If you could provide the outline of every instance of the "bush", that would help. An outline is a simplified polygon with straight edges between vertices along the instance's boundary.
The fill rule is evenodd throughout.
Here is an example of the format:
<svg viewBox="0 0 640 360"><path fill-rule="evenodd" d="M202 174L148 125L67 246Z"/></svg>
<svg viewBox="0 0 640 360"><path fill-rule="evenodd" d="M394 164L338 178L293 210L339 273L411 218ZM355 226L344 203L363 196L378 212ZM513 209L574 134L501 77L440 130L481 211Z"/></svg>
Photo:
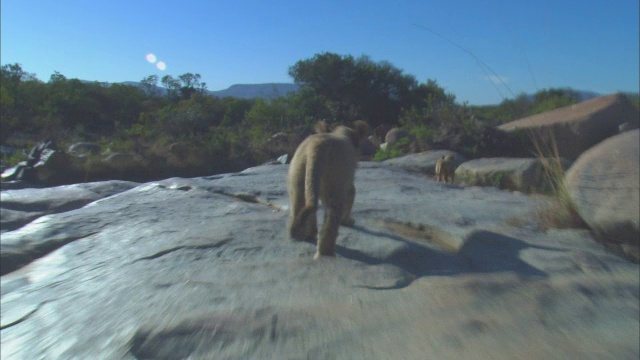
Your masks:
<svg viewBox="0 0 640 360"><path fill-rule="evenodd" d="M411 144L410 145L411 140L405 137L398 140L398 142L392 146L387 148L383 149L382 148L378 149L372 160L375 161L382 161L393 158L399 157L407 154Z"/></svg>
<svg viewBox="0 0 640 360"><path fill-rule="evenodd" d="M7 166L14 166L18 164L18 163L22 161L26 161L28 157L26 153L23 151L16 151L11 154L6 156L3 155L2 160L3 164Z"/></svg>

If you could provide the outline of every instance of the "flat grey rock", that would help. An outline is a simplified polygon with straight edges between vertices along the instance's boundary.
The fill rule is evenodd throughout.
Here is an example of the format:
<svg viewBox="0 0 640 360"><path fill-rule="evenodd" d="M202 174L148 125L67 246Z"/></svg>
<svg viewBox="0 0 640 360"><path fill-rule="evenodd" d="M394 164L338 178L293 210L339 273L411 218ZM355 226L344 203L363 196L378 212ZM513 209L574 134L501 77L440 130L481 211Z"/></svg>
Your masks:
<svg viewBox="0 0 640 360"><path fill-rule="evenodd" d="M189 179L177 178L142 184L70 211L47 215L2 235L2 254L15 247L45 249L33 261L1 277L1 356L8 359L71 358L158 359L312 359L471 358L478 359L547 358L637 358L639 351L639 266L611 254L583 230L539 231L533 214L546 205L546 199L492 189L444 184L377 163L362 163L356 174L357 195L353 212L354 227L340 227L336 257L313 260L315 244L287 240L285 225L287 220L286 165L266 165L231 174Z"/></svg>
<svg viewBox="0 0 640 360"><path fill-rule="evenodd" d="M35 188L15 190L7 190L0 192L0 209L1 213L0 220L0 228L3 232L16 229L43 215L68 211L79 208L96 200L113 195L132 188L140 184L133 182L114 180L100 182L86 183L45 188Z"/></svg>

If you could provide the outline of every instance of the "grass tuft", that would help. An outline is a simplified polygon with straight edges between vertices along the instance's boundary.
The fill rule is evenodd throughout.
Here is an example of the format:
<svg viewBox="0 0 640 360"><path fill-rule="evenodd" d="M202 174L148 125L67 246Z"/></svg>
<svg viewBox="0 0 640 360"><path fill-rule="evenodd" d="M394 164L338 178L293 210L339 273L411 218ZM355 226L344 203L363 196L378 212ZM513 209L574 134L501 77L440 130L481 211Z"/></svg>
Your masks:
<svg viewBox="0 0 640 360"><path fill-rule="evenodd" d="M543 174L545 182L549 188L549 192L552 198L552 202L547 206L537 210L537 215L540 227L544 229L555 228L586 228L585 224L577 212L565 185L564 178L565 172L562 160L560 156L557 143L553 133L550 129L547 133L530 133L531 141L535 148L535 154L542 166Z"/></svg>

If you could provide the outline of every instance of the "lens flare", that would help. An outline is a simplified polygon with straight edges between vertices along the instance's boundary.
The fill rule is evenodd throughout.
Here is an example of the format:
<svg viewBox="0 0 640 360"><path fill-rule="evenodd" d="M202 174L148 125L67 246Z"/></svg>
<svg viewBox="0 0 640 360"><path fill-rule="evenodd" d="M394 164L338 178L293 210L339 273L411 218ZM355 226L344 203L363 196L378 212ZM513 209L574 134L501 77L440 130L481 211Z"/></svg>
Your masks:
<svg viewBox="0 0 640 360"><path fill-rule="evenodd" d="M157 59L156 55L152 53L150 53L146 55L146 60L151 63L156 63Z"/></svg>
<svg viewBox="0 0 640 360"><path fill-rule="evenodd" d="M156 63L156 67L160 70L162 71L166 70L166 66L165 62L161 61L159 61Z"/></svg>

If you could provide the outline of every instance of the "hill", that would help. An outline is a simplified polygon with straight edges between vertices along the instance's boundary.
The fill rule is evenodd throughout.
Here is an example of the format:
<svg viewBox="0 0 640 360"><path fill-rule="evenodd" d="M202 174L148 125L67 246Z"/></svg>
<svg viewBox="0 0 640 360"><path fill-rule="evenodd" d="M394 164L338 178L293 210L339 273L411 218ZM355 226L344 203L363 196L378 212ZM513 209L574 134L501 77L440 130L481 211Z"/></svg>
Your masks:
<svg viewBox="0 0 640 360"><path fill-rule="evenodd" d="M299 88L298 84L288 83L266 83L264 84L239 84L233 85L226 89L217 91L209 91L209 94L219 97L232 97L248 99L253 98L265 98L269 99L284 96L291 92L296 92Z"/></svg>
<svg viewBox="0 0 640 360"><path fill-rule="evenodd" d="M211 95L222 98L227 97L233 97L245 99L260 98L267 99L271 99L287 95L288 93L297 91L299 89L299 85L292 83L265 83L261 84L235 84L226 89L214 91L210 90L206 92ZM119 84L140 87L143 85L140 82L128 81ZM165 95L167 90L163 87L157 87L161 95Z"/></svg>

